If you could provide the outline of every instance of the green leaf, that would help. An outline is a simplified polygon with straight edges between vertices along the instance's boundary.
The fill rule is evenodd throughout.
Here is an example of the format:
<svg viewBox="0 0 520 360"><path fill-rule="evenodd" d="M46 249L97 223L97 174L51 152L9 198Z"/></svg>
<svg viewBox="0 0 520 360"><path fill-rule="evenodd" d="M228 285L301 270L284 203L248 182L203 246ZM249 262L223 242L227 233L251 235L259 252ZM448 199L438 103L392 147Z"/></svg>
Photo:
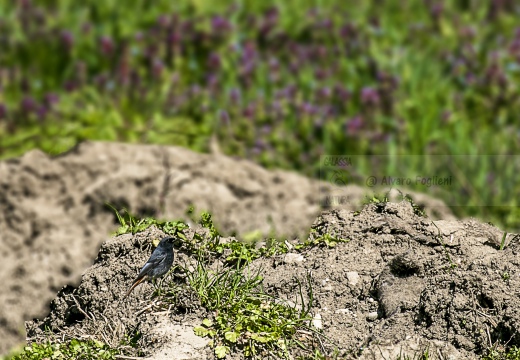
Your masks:
<svg viewBox="0 0 520 360"><path fill-rule="evenodd" d="M215 347L215 355L220 359L224 358L229 353L230 349L228 346L224 346L220 345Z"/></svg>
<svg viewBox="0 0 520 360"><path fill-rule="evenodd" d="M195 335L202 337L204 337L208 335L209 334L209 330L201 326L196 326L198 327L194 327L193 332L194 330Z"/></svg>
<svg viewBox="0 0 520 360"><path fill-rule="evenodd" d="M257 341L262 343L266 343L270 341L271 339L265 336L260 335L260 334L255 333L251 335L251 338Z"/></svg>
<svg viewBox="0 0 520 360"><path fill-rule="evenodd" d="M233 332L226 332L225 335L225 339L233 343L236 343L240 334L237 332L231 331Z"/></svg>

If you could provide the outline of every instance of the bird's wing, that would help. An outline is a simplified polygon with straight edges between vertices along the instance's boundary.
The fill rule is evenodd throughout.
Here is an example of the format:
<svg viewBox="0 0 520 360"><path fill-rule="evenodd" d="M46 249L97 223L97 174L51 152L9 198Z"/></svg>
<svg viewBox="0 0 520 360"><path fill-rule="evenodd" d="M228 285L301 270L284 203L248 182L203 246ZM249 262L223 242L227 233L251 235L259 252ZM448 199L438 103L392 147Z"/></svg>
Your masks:
<svg viewBox="0 0 520 360"><path fill-rule="evenodd" d="M138 276L138 278L140 278L147 274L149 270L154 268L161 263L167 258L167 254L163 252L156 254L152 254L152 256L143 267L140 272Z"/></svg>

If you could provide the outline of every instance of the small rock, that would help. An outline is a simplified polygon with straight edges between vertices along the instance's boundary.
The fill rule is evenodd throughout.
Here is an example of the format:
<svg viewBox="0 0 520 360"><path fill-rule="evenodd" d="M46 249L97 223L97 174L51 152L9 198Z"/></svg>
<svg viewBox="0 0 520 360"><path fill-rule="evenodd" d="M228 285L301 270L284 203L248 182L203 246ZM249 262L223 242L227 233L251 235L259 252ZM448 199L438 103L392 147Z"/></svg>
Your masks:
<svg viewBox="0 0 520 360"><path fill-rule="evenodd" d="M378 316L378 313L376 312L370 312L367 316L367 320L369 321L373 321L377 320Z"/></svg>
<svg viewBox="0 0 520 360"><path fill-rule="evenodd" d="M371 297L369 297L367 301L370 303L373 303L374 301L375 300Z"/></svg>
<svg viewBox="0 0 520 360"><path fill-rule="evenodd" d="M360 278L358 273L353 271L349 272L347 272L346 277L347 275L348 283L353 286L354 286L358 283Z"/></svg>
<svg viewBox="0 0 520 360"><path fill-rule="evenodd" d="M284 262L288 264L293 263L300 263L304 261L305 260L303 256L301 254L293 253L287 253L284 258Z"/></svg>
<svg viewBox="0 0 520 360"><path fill-rule="evenodd" d="M264 241L259 241L255 244L255 248L258 249L260 249L264 247L266 247L266 242Z"/></svg>
<svg viewBox="0 0 520 360"><path fill-rule="evenodd" d="M321 329L323 328L322 319L321 315L318 313L316 313L313 318L312 321L312 325L317 329Z"/></svg>
<svg viewBox="0 0 520 360"><path fill-rule="evenodd" d="M338 309L334 312L340 314L348 314L352 312L348 309Z"/></svg>

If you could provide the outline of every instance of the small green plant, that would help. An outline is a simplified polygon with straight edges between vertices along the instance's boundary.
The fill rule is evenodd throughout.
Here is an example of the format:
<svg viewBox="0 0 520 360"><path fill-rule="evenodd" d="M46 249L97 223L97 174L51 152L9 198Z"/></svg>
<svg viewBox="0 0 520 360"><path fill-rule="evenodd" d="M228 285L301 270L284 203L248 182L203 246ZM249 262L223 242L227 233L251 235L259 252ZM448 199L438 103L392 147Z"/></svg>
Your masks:
<svg viewBox="0 0 520 360"><path fill-rule="evenodd" d="M390 201L389 198L389 192L386 193L382 195L376 194L375 194L370 198L367 196L363 202L364 205L373 204L378 204L387 203Z"/></svg>
<svg viewBox="0 0 520 360"><path fill-rule="evenodd" d="M75 339L73 339L65 343L54 343L48 342L41 344L34 343L24 348L23 352L12 357L11 360L65 359L84 360L98 359L109 360L116 359L119 351L111 348L107 345L101 342L94 340L82 341Z"/></svg>
<svg viewBox="0 0 520 360"><path fill-rule="evenodd" d="M215 240L219 239L221 235L214 224L212 220L212 216L209 212L204 212L201 214L201 218L199 222L203 227L207 228L210 232L210 234L211 240Z"/></svg>
<svg viewBox="0 0 520 360"><path fill-rule="evenodd" d="M331 355L324 355L320 350L316 349L312 354L304 356L300 356L295 359L302 360L332 360L341 359L339 352L336 348Z"/></svg>
<svg viewBox="0 0 520 360"><path fill-rule="evenodd" d="M482 360L520 360L520 349L516 346L512 346L507 352L503 347L498 345L494 345L488 349L486 354L482 358Z"/></svg>
<svg viewBox="0 0 520 360"><path fill-rule="evenodd" d="M260 270L250 274L248 265L257 258L287 253L291 248L298 251L309 247L320 246L335 247L338 243L350 241L328 233L320 234L314 228L306 242L290 246L287 242L269 238L264 246L259 248L233 239L222 242L220 233L213 222L211 214L203 211L198 222L204 228L209 229L207 233L195 232L193 238L187 239L183 232L188 226L182 222L158 221L152 218L138 219L127 212L122 216L112 206L121 224L118 234L133 233L144 230L153 224L168 234L175 234L182 237L185 251L197 259L196 269L184 269L189 287L197 296L202 306L214 312L214 317L203 321L195 330L196 335L210 337L217 358L223 358L234 349L240 349L245 356L258 357L262 356L287 357L291 346L297 345L305 349L307 340L298 340L298 329L314 336L324 337L308 325L310 320L309 311L312 306L313 295L309 280L306 305L304 300L302 284L298 281L302 307L298 309L268 295L263 290ZM176 302L179 286L167 283L166 300ZM224 267L218 269L210 269L207 265L212 258L222 258ZM155 294L162 295L163 290Z"/></svg>
<svg viewBox="0 0 520 360"><path fill-rule="evenodd" d="M310 280L307 292L308 303L304 304L303 287L298 281L302 308L298 309L266 294L263 288L259 269L251 273L248 264L260 257L289 252L289 247L286 242L281 242L271 238L267 240L267 246L259 248L234 240L223 243L209 213L202 213L199 223L210 232L205 236L197 233L186 247L197 260L196 268L184 269L189 287L196 295L202 306L213 312L214 316L203 321L201 325L195 328L195 334L212 338L211 344L218 358L222 358L235 349L240 349L245 356L258 357L262 356L287 357L290 346L297 344L305 348L305 344L297 340L298 330L303 329L314 334L314 329L307 328L310 320L309 312L313 298ZM308 241L299 248L324 243L333 244L337 239L325 236ZM213 270L207 265L211 257L223 257L223 267ZM179 287L172 283L167 291L169 300L175 301Z"/></svg>
<svg viewBox="0 0 520 360"><path fill-rule="evenodd" d="M318 233L317 229L312 229L310 234L309 239L302 243L297 244L294 246L296 250L300 250L309 247L324 245L330 248L335 247L339 243L346 243L350 241L349 239L341 238L337 236L327 233L320 235L314 235Z"/></svg>
<svg viewBox="0 0 520 360"><path fill-rule="evenodd" d="M133 326L135 327L129 329L126 333L122 341L121 340L121 345L124 346L130 347L138 350L138 356L141 356L145 354L140 350L139 342L142 338L142 334L140 330L138 325Z"/></svg>
<svg viewBox="0 0 520 360"><path fill-rule="evenodd" d="M125 209L123 215L113 206L107 203L106 205L112 209L117 217L120 224L120 227L116 230L115 235L120 235L128 233L134 234L145 230L151 226L154 225L169 235L178 236L185 240L185 237L183 231L189 227L184 221L163 221L148 217L147 218L139 219Z"/></svg>
<svg viewBox="0 0 520 360"><path fill-rule="evenodd" d="M401 354L395 359L398 360L428 360L430 359L429 348L427 347L423 350L421 350L419 354L414 354L413 356L407 355L403 355L401 351Z"/></svg>
<svg viewBox="0 0 520 360"><path fill-rule="evenodd" d="M259 270L251 274L246 269L234 268L225 268L215 272L208 270L204 263L199 260L197 269L187 275L189 284L198 294L203 306L216 312L213 319L205 319L202 324L194 329L197 335L210 337L217 357L222 359L234 348L242 349L245 356L256 357L287 357L289 348L294 344L304 345L296 340L297 330L302 329L313 331L306 324L310 321L309 310L312 305L312 290L309 302L303 307L303 294L301 294L303 310L289 306L264 293L262 286L262 278L259 274Z"/></svg>
<svg viewBox="0 0 520 360"><path fill-rule="evenodd" d="M270 257L279 254L284 254L288 252L289 248L286 242L271 238L266 239L266 245L258 248L246 241L244 242L233 239L226 242L220 242L220 234L217 230L213 222L211 214L203 211L199 222L203 227L208 229L210 235L209 239L205 239L199 234L195 234L194 240L199 243L190 244L191 252L194 254L204 249L216 255L223 256L226 265L239 266L244 266L261 257Z"/></svg>
<svg viewBox="0 0 520 360"><path fill-rule="evenodd" d="M409 202L413 209L414 213L415 214L421 217L427 217L427 216L424 210L424 207L416 204L411 196L412 195L407 194L405 196L404 194L403 200Z"/></svg>
<svg viewBox="0 0 520 360"><path fill-rule="evenodd" d="M500 246L500 250L504 250L505 246L505 243L507 235L507 231L504 231L504 233L502 237Z"/></svg>

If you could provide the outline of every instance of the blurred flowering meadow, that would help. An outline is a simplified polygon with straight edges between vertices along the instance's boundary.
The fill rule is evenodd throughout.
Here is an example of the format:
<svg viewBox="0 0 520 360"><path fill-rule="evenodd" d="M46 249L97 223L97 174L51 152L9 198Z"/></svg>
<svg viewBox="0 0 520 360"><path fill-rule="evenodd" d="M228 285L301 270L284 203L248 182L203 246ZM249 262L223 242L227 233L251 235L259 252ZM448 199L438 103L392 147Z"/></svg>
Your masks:
<svg viewBox="0 0 520 360"><path fill-rule="evenodd" d="M520 5L515 0L443 0L383 0L361 1L346 0L222 1L184 0L103 0L6 0L0 2L0 159L16 156L36 147L55 155L86 139L177 145L208 152L211 137L216 138L223 153L250 159L269 167L293 169L309 176L320 177L320 156L327 154L378 155L517 155L520 147ZM520 187L512 180L516 175L506 157L502 164L496 157L483 157L477 166L459 164L464 180L447 195L458 215L476 215L511 229L520 229L520 213L517 209ZM420 160L409 165L418 171L438 171Z"/></svg>

